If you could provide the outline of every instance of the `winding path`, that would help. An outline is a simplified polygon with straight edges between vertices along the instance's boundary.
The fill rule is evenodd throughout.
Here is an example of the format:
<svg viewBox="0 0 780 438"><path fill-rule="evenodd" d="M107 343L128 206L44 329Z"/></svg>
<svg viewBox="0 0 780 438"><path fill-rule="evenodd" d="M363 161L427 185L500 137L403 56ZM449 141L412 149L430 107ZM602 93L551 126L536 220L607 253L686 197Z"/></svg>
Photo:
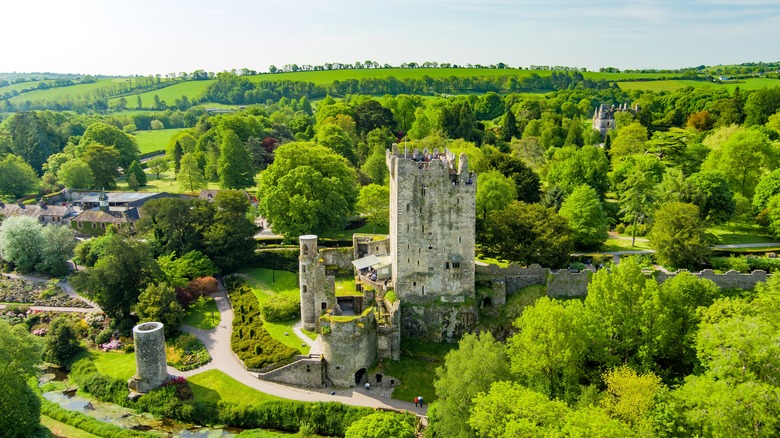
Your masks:
<svg viewBox="0 0 780 438"><path fill-rule="evenodd" d="M427 416L427 407L416 407L411 403L373 395L370 390L366 390L362 388L352 390L349 396L332 395L325 393L287 386L258 379L257 374L247 371L240 360L232 353L230 342L234 314L225 290L220 282L218 292L213 297L221 316L221 320L218 326L210 330L204 330L189 326L183 325L181 329L193 334L204 343L212 358L211 362L200 368L186 372L181 372L169 367L169 372L174 375L188 377L212 369L216 369L245 385L270 395L288 399L309 402L338 402L351 405L411 412L423 417ZM293 330L305 342L315 344L312 340L302 333L299 328Z"/></svg>

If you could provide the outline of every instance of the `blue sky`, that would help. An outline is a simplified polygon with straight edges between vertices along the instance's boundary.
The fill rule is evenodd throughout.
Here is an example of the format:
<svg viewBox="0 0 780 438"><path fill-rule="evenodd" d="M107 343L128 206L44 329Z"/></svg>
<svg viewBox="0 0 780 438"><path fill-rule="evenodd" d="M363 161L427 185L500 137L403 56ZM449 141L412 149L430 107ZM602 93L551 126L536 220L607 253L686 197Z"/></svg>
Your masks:
<svg viewBox="0 0 780 438"><path fill-rule="evenodd" d="M583 67L593 70L607 66L622 68L668 68L780 60L780 0L579 1L569 0L393 0L385 1L363 0L155 0L19 0L1 6L0 72L45 71L67 73L113 74L163 74L200 69L216 72L240 67L266 72L270 65L371 61L396 65L405 62L448 62L458 64L491 64L503 62L511 66L556 65Z"/></svg>

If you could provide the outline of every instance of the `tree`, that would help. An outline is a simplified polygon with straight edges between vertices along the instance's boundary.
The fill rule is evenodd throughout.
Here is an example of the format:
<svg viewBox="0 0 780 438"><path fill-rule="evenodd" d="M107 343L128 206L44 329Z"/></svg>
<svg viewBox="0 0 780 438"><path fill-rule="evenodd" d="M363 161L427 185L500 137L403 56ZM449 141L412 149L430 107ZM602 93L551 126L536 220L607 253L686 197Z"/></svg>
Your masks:
<svg viewBox="0 0 780 438"><path fill-rule="evenodd" d="M622 219L632 224L632 246L635 246L635 240L637 225L648 217L655 204L655 183L648 172L636 172L631 175L619 186L620 192L620 199Z"/></svg>
<svg viewBox="0 0 780 438"><path fill-rule="evenodd" d="M133 161L126 173L129 177L130 175L135 176L136 181L139 187L144 187L147 183L147 179L146 174L141 167L138 161Z"/></svg>
<svg viewBox="0 0 780 438"><path fill-rule="evenodd" d="M259 200L258 209L261 215L270 222L274 231L290 238L303 234L317 233L327 229L342 229L346 219L353 212L358 193L356 172L349 165L345 159L327 148L309 143L288 143L278 148L275 154L275 161L261 175L257 193Z"/></svg>
<svg viewBox="0 0 780 438"><path fill-rule="evenodd" d="M510 109L508 109L505 114L502 125L499 132L499 135L502 140L508 142L515 138L519 138L521 133L518 128L517 121L514 112Z"/></svg>
<svg viewBox="0 0 780 438"><path fill-rule="evenodd" d="M654 225L649 237L652 247L656 249L657 260L664 265L679 268L698 269L707 261L710 252L705 223L700 218L698 209L695 205L676 202L672 202L663 205L654 214Z"/></svg>
<svg viewBox="0 0 780 438"><path fill-rule="evenodd" d="M203 249L203 233L213 223L214 207L208 201L200 199L161 198L148 201L141 207L141 218L136 224L138 229L155 248L157 253L166 254L186 254L191 251Z"/></svg>
<svg viewBox="0 0 780 438"><path fill-rule="evenodd" d="M777 149L759 128L738 128L730 134L723 132L727 138L720 143L715 144L716 148L710 153L702 166L702 170L716 170L725 175L734 191L741 194L750 200L753 196L754 191L761 177L765 172L773 170L778 167L779 154ZM721 131L729 128L721 128ZM716 130L715 135L720 130Z"/></svg>
<svg viewBox="0 0 780 438"><path fill-rule="evenodd" d="M107 315L120 321L122 327L129 330L132 324L131 310L141 292L160 277L161 273L158 266L153 258L148 244L131 237L118 234L109 234L103 242L100 256L94 266L86 271L80 272L74 277L72 281L75 288L94 300L103 310Z"/></svg>
<svg viewBox="0 0 780 438"><path fill-rule="evenodd" d="M36 375L41 359L43 347L39 339L29 333L26 325L22 324L11 326L4 320L0 318L0 379L3 383L3 389L0 393L0 430L10 438L24 438L36 435L36 431L40 424L40 399L28 384L28 379Z"/></svg>
<svg viewBox="0 0 780 438"><path fill-rule="evenodd" d="M393 412L377 412L361 418L351 424L345 431L345 438L383 438L387 437L402 438L416 438L414 425L410 416L400 414Z"/></svg>
<svg viewBox="0 0 780 438"><path fill-rule="evenodd" d="M179 169L176 176L177 180L181 187L191 192L206 187L207 183L202 171L199 167L194 154L188 153L182 157Z"/></svg>
<svg viewBox="0 0 780 438"><path fill-rule="evenodd" d="M41 247L40 260L36 266L36 270L53 277L60 277L65 275L69 272L68 261L73 255L76 243L73 229L63 226L52 226L43 227L41 233L42 243Z"/></svg>
<svg viewBox="0 0 780 438"><path fill-rule="evenodd" d="M763 176L757 186L752 200L754 210L758 212L766 208L770 198L780 193L780 169L776 169L770 173Z"/></svg>
<svg viewBox="0 0 780 438"><path fill-rule="evenodd" d="M729 220L736 211L736 203L728 181L725 175L716 171L704 171L691 175L687 180L690 192L690 202L698 207L700 215L703 219L713 223L721 223Z"/></svg>
<svg viewBox="0 0 780 438"><path fill-rule="evenodd" d="M170 167L170 163L167 158L161 156L153 158L147 163L148 168L155 173L157 179L160 180L160 174L166 172Z"/></svg>
<svg viewBox="0 0 780 438"><path fill-rule="evenodd" d="M551 208L546 208L538 204L527 204L514 200L505 210L491 212L485 221L485 225L478 236L479 248L485 256L501 258L521 264L537 263L550 267L563 267L567 265L572 247L571 231L565 219L560 216Z"/></svg>
<svg viewBox="0 0 780 438"><path fill-rule="evenodd" d="M160 256L157 261L169 284L176 286L185 284L190 280L198 279L202 277L210 277L217 274L219 270L213 262L204 254L197 250L193 250L186 253L179 258L175 258L176 254L172 253L166 256Z"/></svg>
<svg viewBox="0 0 780 438"><path fill-rule="evenodd" d="M564 146L576 146L580 147L584 145L584 141L581 122L580 123L579 117L571 120L569 129L565 140L564 141Z"/></svg>
<svg viewBox="0 0 780 438"><path fill-rule="evenodd" d="M94 179L92 171L89 165L84 161L80 159L75 159L66 162L61 165L57 176L60 182L66 187L74 189L87 189L93 187L94 183Z"/></svg>
<svg viewBox="0 0 780 438"><path fill-rule="evenodd" d="M115 148L98 144L91 144L85 147L85 150L80 158L87 163L92 171L95 186L103 188L115 188L116 184L115 179L120 175L117 169L119 165L119 154Z"/></svg>
<svg viewBox="0 0 780 438"><path fill-rule="evenodd" d="M607 175L609 168L609 163L602 149L592 146L585 146L581 148L567 147L556 149L546 164L546 180L549 186L559 186L565 194L569 194L580 185L586 184L594 188L602 199L609 187Z"/></svg>
<svg viewBox="0 0 780 438"><path fill-rule="evenodd" d="M139 150L135 139L118 128L102 122L95 122L88 127L82 136L79 145L80 150L94 144L112 147L118 152L118 165L125 169L129 167L133 161L138 160Z"/></svg>
<svg viewBox="0 0 780 438"><path fill-rule="evenodd" d="M6 195L14 197L21 197L37 189L39 181L33 168L21 158L11 154L7 154L0 162L0 195Z"/></svg>
<svg viewBox="0 0 780 438"><path fill-rule="evenodd" d="M477 215L480 220L484 222L488 214L493 211L500 211L507 207L517 196L515 185L512 179L505 176L497 170L492 170L479 173L477 177L476 206Z"/></svg>
<svg viewBox="0 0 780 438"><path fill-rule="evenodd" d="M609 225L607 217L597 193L594 189L586 185L582 185L573 191L566 199L561 206L559 213L562 217L566 218L572 231L572 237L574 245L583 248L599 248L608 238L608 231Z"/></svg>
<svg viewBox="0 0 780 438"><path fill-rule="evenodd" d="M255 185L255 171L252 162L252 160L243 144L237 135L232 131L227 131L223 136L218 163L218 173L220 180L220 188L227 189L241 189Z"/></svg>
<svg viewBox="0 0 780 438"><path fill-rule="evenodd" d="M396 124L391 110L383 106L375 100L369 99L354 108L356 126L359 133L364 135L375 129L386 127L392 130L395 129Z"/></svg>
<svg viewBox="0 0 780 438"><path fill-rule="evenodd" d="M576 395L588 345L587 338L583 336L585 330L582 302L576 301L562 302L543 297L530 306L525 308L514 324L518 332L508 340L508 354L511 361L511 371L519 376L523 384L550 397L563 400L570 399Z"/></svg>
<svg viewBox="0 0 780 438"><path fill-rule="evenodd" d="M176 294L173 288L166 283L157 283L155 284L149 284L145 290L138 296L138 301L133 307L141 322L163 322L165 335L168 339L178 332L178 329L184 317L184 310L176 299Z"/></svg>
<svg viewBox="0 0 780 438"><path fill-rule="evenodd" d="M524 163L522 159L512 155L499 152L495 148L482 147L483 156L479 159L475 168L479 172L483 172L490 169L495 169L501 172L505 176L511 178L517 192L517 200L529 203L538 202L541 196L539 176L530 167Z"/></svg>
<svg viewBox="0 0 780 438"><path fill-rule="evenodd" d="M467 334L462 338L457 349L447 353L443 366L437 369L434 383L437 399L429 408L430 426L437 436L456 437L468 437L472 435L471 427L463 420L469 417L474 398L480 393L488 391L492 383L504 379L509 373L509 366L504 346L495 340L488 331L479 335Z"/></svg>
<svg viewBox="0 0 780 438"><path fill-rule="evenodd" d="M371 222L374 224L374 233L377 226L384 227L388 225L389 221L389 207L390 195L389 188L375 184L370 184L361 188L356 205L357 211L367 218Z"/></svg>
<svg viewBox="0 0 780 438"><path fill-rule="evenodd" d="M221 191L213 198L216 209L214 216L214 221L204 233L204 246L203 250L220 270L224 273L231 273L244 266L252 259L256 246L254 238L257 229L247 216L250 204L246 192L233 190L229 191Z"/></svg>
<svg viewBox="0 0 780 438"><path fill-rule="evenodd" d="M7 262L13 263L20 272L27 273L32 272L40 260L42 248L44 243L42 233L42 225L34 218L27 216L13 216L4 220L0 226L0 257Z"/></svg>
<svg viewBox="0 0 780 438"><path fill-rule="evenodd" d="M184 154L182 146L180 142L177 140L174 144L173 153L168 155L172 155L172 159L174 163L175 173L178 174L180 169L180 164Z"/></svg>
<svg viewBox="0 0 780 438"><path fill-rule="evenodd" d="M614 140L611 145L610 153L613 161L622 157L635 154L641 154L645 152L645 143L648 138L648 134L647 129L638 122L634 122L622 128L617 130L617 136Z"/></svg>
<svg viewBox="0 0 780 438"><path fill-rule="evenodd" d="M76 330L68 318L64 316L58 316L51 321L48 331L45 337L46 348L45 353L47 360L61 366L66 366L71 358L81 349Z"/></svg>
<svg viewBox="0 0 780 438"><path fill-rule="evenodd" d="M324 146L339 154L348 160L353 166L358 164L355 146L353 141L344 129L337 125L331 124L327 124L319 128L317 135L317 144Z"/></svg>

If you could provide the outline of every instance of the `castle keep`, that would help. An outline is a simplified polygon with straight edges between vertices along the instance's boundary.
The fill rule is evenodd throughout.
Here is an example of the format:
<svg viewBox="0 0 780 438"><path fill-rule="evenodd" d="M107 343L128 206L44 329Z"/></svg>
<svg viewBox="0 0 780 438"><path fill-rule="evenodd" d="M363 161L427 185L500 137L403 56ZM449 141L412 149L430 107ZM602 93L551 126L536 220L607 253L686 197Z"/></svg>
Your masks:
<svg viewBox="0 0 780 438"><path fill-rule="evenodd" d="M417 337L438 341L455 341L476 321L475 276L475 211L476 175L469 171L466 154L457 157L448 150L399 151L396 145L385 154L390 177L390 236L354 234L350 264L354 272L356 292L336 296L334 277L327 274L333 265L345 265L344 252L318 248L316 235L300 235L299 278L302 327L320 335L309 356L302 356L294 363L259 374L264 379L315 386L325 385L354 386L369 381L382 384L381 374L367 375L377 361L400 359L400 341L402 336Z"/></svg>

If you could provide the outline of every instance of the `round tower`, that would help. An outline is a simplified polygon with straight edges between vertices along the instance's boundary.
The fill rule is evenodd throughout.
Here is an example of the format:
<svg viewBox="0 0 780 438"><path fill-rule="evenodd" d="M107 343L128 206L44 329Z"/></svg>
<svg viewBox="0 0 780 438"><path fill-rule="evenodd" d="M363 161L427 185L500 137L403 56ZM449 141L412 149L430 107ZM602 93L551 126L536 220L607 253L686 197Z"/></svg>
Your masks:
<svg viewBox="0 0 780 438"><path fill-rule="evenodd" d="M133 327L133 334L136 358L136 375L128 382L130 389L141 393L145 393L162 385L168 377L165 346L164 325L160 322L146 322Z"/></svg>
<svg viewBox="0 0 780 438"><path fill-rule="evenodd" d="M305 330L311 331L315 331L317 327L317 318L319 315L315 310L315 288L321 286L316 283L316 276L319 260L316 235L303 235L299 237L300 250L299 261L299 273L301 316L302 325Z"/></svg>

